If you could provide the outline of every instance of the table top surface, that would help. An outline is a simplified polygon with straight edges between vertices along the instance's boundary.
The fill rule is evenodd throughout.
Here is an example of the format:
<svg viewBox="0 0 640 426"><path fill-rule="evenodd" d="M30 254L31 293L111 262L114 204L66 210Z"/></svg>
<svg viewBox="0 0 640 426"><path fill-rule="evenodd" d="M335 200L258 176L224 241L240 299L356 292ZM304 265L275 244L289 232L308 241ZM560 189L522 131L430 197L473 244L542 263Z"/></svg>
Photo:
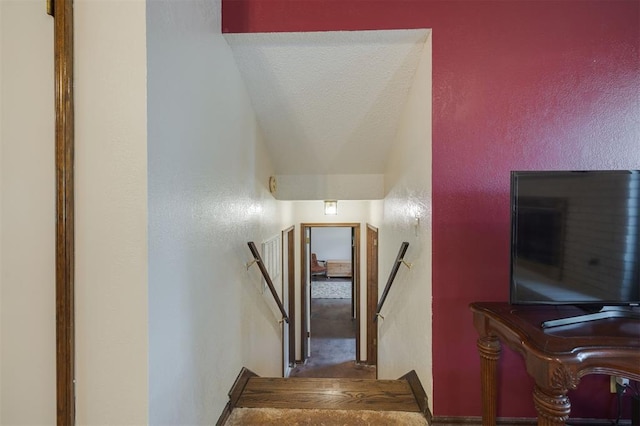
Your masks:
<svg viewBox="0 0 640 426"><path fill-rule="evenodd" d="M557 353L575 352L577 349L610 347L637 352L640 361L640 319L616 318L610 318L542 329L541 322L584 314L584 311L574 306L562 305L513 305L506 302L477 302L470 305L471 310L494 322L493 327L504 326L543 352L552 354Z"/></svg>

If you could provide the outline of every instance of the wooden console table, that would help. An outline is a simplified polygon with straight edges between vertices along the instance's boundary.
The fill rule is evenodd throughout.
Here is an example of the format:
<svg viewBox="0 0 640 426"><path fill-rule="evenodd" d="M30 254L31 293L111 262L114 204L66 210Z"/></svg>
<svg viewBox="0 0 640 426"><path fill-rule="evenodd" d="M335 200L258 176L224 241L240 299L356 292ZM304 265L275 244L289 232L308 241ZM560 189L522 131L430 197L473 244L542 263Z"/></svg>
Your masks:
<svg viewBox="0 0 640 426"><path fill-rule="evenodd" d="M567 390L576 388L581 377L590 374L617 375L640 381L640 320L635 319L614 318L543 329L541 323L547 320L579 315L581 311L572 306L527 306L487 302L471 304L474 324L479 334L477 345L481 360L483 426L492 426L496 425L497 393L497 363L500 356L502 342L524 357L527 371L535 381L533 399L538 415L538 425L549 426L564 425L570 414L571 405L567 395Z"/></svg>
<svg viewBox="0 0 640 426"><path fill-rule="evenodd" d="M326 277L352 277L351 266L351 262L347 260L326 260Z"/></svg>

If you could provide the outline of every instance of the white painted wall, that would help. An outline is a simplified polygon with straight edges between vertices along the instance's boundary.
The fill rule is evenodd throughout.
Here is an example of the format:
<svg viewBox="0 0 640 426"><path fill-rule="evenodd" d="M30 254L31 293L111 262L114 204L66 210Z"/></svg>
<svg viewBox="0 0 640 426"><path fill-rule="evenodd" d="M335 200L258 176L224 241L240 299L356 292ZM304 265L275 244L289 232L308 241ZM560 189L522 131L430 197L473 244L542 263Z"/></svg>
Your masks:
<svg viewBox="0 0 640 426"><path fill-rule="evenodd" d="M387 379L398 378L414 368L432 401L432 266L431 130L431 37L430 34L424 47L410 94L404 110L394 149L385 178L386 196L384 202L383 222L379 229L380 293L381 294L402 241L411 243L404 258L413 264L411 269L401 266L382 312L384 320L379 322L379 356L378 373L380 378ZM416 230L415 216L421 220Z"/></svg>
<svg viewBox="0 0 640 426"><path fill-rule="evenodd" d="M0 425L53 425L56 421L55 378L55 240L54 103L53 68L53 19L46 14L43 2L17 0L13 1L3 0L0 4Z"/></svg>
<svg viewBox="0 0 640 426"><path fill-rule="evenodd" d="M357 200L372 200L384 198L384 174L332 174L330 175L277 175L278 189L275 195L278 200L317 200L334 199ZM321 162L326 161L331 162L331 160L320 158L309 161ZM368 159L369 155L363 156Z"/></svg>
<svg viewBox="0 0 640 426"><path fill-rule="evenodd" d="M147 144L145 14L145 1L75 0L75 18L76 208L76 351L77 423L84 425L140 425L148 422L147 261Z"/></svg>
<svg viewBox="0 0 640 426"><path fill-rule="evenodd" d="M228 401L227 393L243 365L262 376L280 376L282 367L281 317L268 291L264 293L258 268L245 266L252 258L246 242L254 241L259 248L261 242L277 234L288 225L279 218L289 217L267 190L268 177L273 171L247 94L229 47L220 32L220 1L195 0L147 1L148 143L149 289L149 424L214 424Z"/></svg>
<svg viewBox="0 0 640 426"><path fill-rule="evenodd" d="M351 260L351 229L340 227L316 227L311 229L311 250L317 254L319 260L327 260L331 259L338 260Z"/></svg>

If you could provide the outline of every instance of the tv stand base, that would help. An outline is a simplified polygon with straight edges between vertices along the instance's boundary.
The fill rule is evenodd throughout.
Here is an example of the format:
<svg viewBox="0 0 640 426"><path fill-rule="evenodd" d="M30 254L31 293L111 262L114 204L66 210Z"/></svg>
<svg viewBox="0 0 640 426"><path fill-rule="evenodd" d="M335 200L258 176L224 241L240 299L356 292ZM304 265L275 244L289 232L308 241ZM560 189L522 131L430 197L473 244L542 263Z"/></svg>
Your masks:
<svg viewBox="0 0 640 426"><path fill-rule="evenodd" d="M603 306L600 311L571 317L545 321L541 324L542 328L549 328L598 320L602 319L615 318L640 319L640 310L636 309L639 307Z"/></svg>
<svg viewBox="0 0 640 426"><path fill-rule="evenodd" d="M582 377L591 374L604 374L625 377L631 380L640 380L640 321L623 318L614 318L610 320L581 323L556 333L545 332L540 326L543 321L560 316L580 315L576 307L563 305L555 307L535 305L524 306L497 302L479 302L470 304L473 315L473 322L479 336L477 347L480 358L480 370L483 422L483 426L495 426L499 396L498 375L501 346L506 345L524 358L526 371L535 381L533 402L538 414L538 426L565 426L571 414L571 405L568 392L577 388ZM509 383L511 387L517 384Z"/></svg>

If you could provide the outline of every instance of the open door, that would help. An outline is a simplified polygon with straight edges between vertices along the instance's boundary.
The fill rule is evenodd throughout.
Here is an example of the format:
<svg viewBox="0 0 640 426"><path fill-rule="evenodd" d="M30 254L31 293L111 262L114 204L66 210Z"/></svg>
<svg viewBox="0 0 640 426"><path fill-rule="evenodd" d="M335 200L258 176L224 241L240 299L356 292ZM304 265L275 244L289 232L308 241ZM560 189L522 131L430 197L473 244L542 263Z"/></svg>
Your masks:
<svg viewBox="0 0 640 426"><path fill-rule="evenodd" d="M360 319L361 317L360 310L360 243L360 225L351 227L352 233L351 239L352 251L352 288L353 316L356 326L356 357L355 359L356 363L361 362L362 358L360 348L361 344L361 340L360 336L361 332Z"/></svg>
<svg viewBox="0 0 640 426"><path fill-rule="evenodd" d="M311 250L311 229L323 227L346 227L351 228L351 266L352 288L352 316L354 320L356 330L355 337L355 362L361 362L361 353L360 349L361 341L360 334L361 330L360 321L360 265L359 261L360 257L360 223L301 223L301 230L302 239L301 246L301 285L300 289L301 299L301 329L300 333L301 339L301 362L305 362L311 354L311 314L311 272L310 268Z"/></svg>
<svg viewBox="0 0 640 426"><path fill-rule="evenodd" d="M373 316L376 311L378 300L378 229L368 224L367 225L366 244L367 256L366 260L367 280L367 311L366 315L367 331L367 364L377 366L378 332L378 326Z"/></svg>
<svg viewBox="0 0 640 426"><path fill-rule="evenodd" d="M288 306L290 319L288 344L289 356L288 361L291 368L295 367L295 332L296 328L295 319L295 267L294 263L295 255L294 232L294 226L287 232L288 258L289 261L288 266Z"/></svg>
<svg viewBox="0 0 640 426"><path fill-rule="evenodd" d="M303 271L301 283L301 331L301 361L304 362L310 355L310 317L311 313L310 300L311 274L310 268L311 250L311 228L303 225L303 242L302 271Z"/></svg>
<svg viewBox="0 0 640 426"><path fill-rule="evenodd" d="M283 352L282 359L282 373L283 377L288 377L291 370L295 363L295 311L294 294L295 290L294 261L294 255L295 251L294 242L294 226L282 231L282 258L283 262L282 269L283 273L282 282L283 305L287 308L290 321L282 323Z"/></svg>

